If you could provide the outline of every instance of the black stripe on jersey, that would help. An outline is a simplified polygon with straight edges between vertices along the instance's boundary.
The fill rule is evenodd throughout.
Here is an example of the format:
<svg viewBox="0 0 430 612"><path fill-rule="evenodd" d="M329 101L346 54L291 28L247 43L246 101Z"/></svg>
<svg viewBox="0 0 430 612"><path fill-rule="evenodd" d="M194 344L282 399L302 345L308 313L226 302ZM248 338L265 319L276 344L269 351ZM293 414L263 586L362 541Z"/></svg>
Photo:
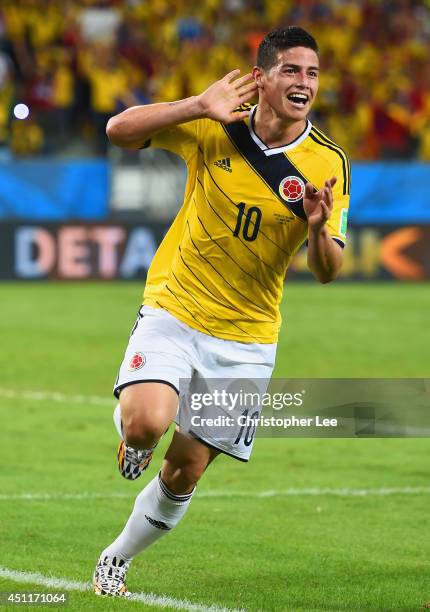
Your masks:
<svg viewBox="0 0 430 612"><path fill-rule="evenodd" d="M170 270L171 273L178 284L184 291L184 292L188 294L200 308L202 308L201 304L197 301L195 297L189 292L179 280L172 270Z"/></svg>
<svg viewBox="0 0 430 612"><path fill-rule="evenodd" d="M323 140L323 137L312 128L312 129L309 135L312 140L320 145L329 149L337 153L341 159L342 163L343 175L343 195L349 195L350 190L349 167L349 161L345 153L336 145L332 144L331 145L327 138L327 142Z"/></svg>
<svg viewBox="0 0 430 612"><path fill-rule="evenodd" d="M247 125L243 121L239 121L229 124L221 124L226 134L239 153L259 177L269 188L282 204L288 208L294 215L304 221L308 220L303 208L303 198L295 202L288 202L282 198L279 192L279 187L282 180L289 176L296 176L302 180L305 184L310 181L294 166L286 155L282 152L267 157L265 154L252 139Z"/></svg>
<svg viewBox="0 0 430 612"><path fill-rule="evenodd" d="M225 193L215 180L210 171L209 167L204 163L205 167L210 177L216 186L226 198L230 202L237 208L237 204ZM259 228L259 233L272 243L275 246L284 253L290 257L291 254L276 243ZM204 188L200 180L198 179L201 186L204 192ZM255 227L255 224L252 220L251 222ZM241 241L246 247L246 244L241 240ZM206 198L206 193L205 196Z"/></svg>
<svg viewBox="0 0 430 612"><path fill-rule="evenodd" d="M344 195L350 194L351 176L351 168L349 159L347 155L344 150L330 139L323 133L319 130L313 126L312 131L314 135L320 140L319 144L325 145L338 153L342 160L342 164L345 175L346 173L346 178L344 176L344 181L346 180L346 194L344 189Z"/></svg>
<svg viewBox="0 0 430 612"><path fill-rule="evenodd" d="M178 297L170 288L166 283L165 287L173 296L179 303L191 316L198 324L206 330L209 335L213 336L213 334L196 318L193 314L183 303Z"/></svg>
<svg viewBox="0 0 430 612"><path fill-rule="evenodd" d="M184 286L179 280L172 270L171 271L171 272L174 277L176 281L181 287L184 291L186 293L192 298L199 308L203 309L204 310L209 314L211 314L208 310L204 308L201 304ZM184 263L189 270L196 276L186 264L181 255L181 258ZM239 310L231 306L232 309L241 314L242 314ZM219 302L222 306L226 307L226 305L227 304ZM206 290L208 288L204 285L203 285ZM213 295L210 291L209 294L210 292L213 297Z"/></svg>
<svg viewBox="0 0 430 612"><path fill-rule="evenodd" d="M259 342L255 336L244 330L231 320L229 320L229 324L230 323L240 330L241 333L246 335L253 339L254 341L254 342L258 343Z"/></svg>
<svg viewBox="0 0 430 612"><path fill-rule="evenodd" d="M200 305L192 293L189 292L188 289L186 289L179 279L173 271L174 270L170 270L170 271L175 278L175 280L189 296L194 300L198 307Z"/></svg>
<svg viewBox="0 0 430 612"><path fill-rule="evenodd" d="M198 177L197 179L202 189L204 195L207 202L210 207L226 227L231 231L233 236L233 230L224 220L212 205L208 199L203 186L203 185ZM239 239L243 246L247 248L247 250L255 256L259 261L265 265L276 274L280 273L274 269L271 265L266 262L260 257L238 236L237 239ZM209 174L212 179L214 183L218 188L226 197L226 198L230 200L237 210L237 205L224 193L213 178L209 172ZM288 254L285 250L284 253Z"/></svg>
<svg viewBox="0 0 430 612"><path fill-rule="evenodd" d="M268 287L267 287L259 280L240 266L236 260L232 258L230 254L215 240L212 237L205 227L202 221L196 212L197 217L203 229L211 241L215 243L223 252L228 257L230 258L232 262L236 264L239 269L244 273L262 286L265 290L270 291ZM194 197L193 200L197 209L197 203Z"/></svg>
<svg viewBox="0 0 430 612"><path fill-rule="evenodd" d="M243 298L260 310L261 310L261 306L258 305L249 298L249 296L246 296L239 291L224 278L221 274L212 264L209 260L202 255L192 238L189 223L187 219L187 225L190 238L193 245L202 259L208 263L211 267L220 277L227 285L235 291Z"/></svg>
<svg viewBox="0 0 430 612"><path fill-rule="evenodd" d="M260 342L257 338L266 338L263 335L255 336L244 330L232 320L226 320L230 323L237 328L243 333L254 339L255 342ZM245 315L243 313L233 306L229 304L228 307L230 307L237 312L243 316ZM188 293L183 286L179 281L173 271L171 271L179 285ZM189 270L195 275L183 259L181 254L181 259ZM200 307L202 307L196 299L190 294L189 294ZM225 303L221 305L226 306ZM196 276L197 280L200 280L197 278ZM211 295L213 295L210 291Z"/></svg>
<svg viewBox="0 0 430 612"><path fill-rule="evenodd" d="M340 153L344 156L346 161L348 174L348 194L350 194L351 180L351 167L349 158L345 151L338 145L322 132L314 126L312 128L319 137L326 142L331 145L338 149Z"/></svg>
<svg viewBox="0 0 430 612"><path fill-rule="evenodd" d="M223 302L214 294L209 290L207 286L195 273L185 261L182 255L182 251L181 250L179 246L179 248L180 256L183 263L196 279L210 295L214 298L216 302L225 307L226 306L225 302ZM240 310L239 310L230 303L229 302L228 307L234 310L240 314L242 314Z"/></svg>
<svg viewBox="0 0 430 612"><path fill-rule="evenodd" d="M333 237L332 238L336 243L340 245L342 249L345 247L345 243L340 239L336 237L331 236Z"/></svg>

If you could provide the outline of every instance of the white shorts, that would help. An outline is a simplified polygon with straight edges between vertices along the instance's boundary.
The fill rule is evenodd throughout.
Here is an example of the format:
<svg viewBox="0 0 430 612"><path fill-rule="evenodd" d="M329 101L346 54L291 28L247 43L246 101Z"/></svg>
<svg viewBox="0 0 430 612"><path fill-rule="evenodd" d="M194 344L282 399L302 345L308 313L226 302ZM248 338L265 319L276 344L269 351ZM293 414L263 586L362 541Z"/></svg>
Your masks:
<svg viewBox="0 0 430 612"><path fill-rule="evenodd" d="M248 415L250 409L239 401L243 396L236 393L236 404L227 401L226 391L232 392L245 389L261 394L265 394L273 370L277 344L242 343L213 337L192 328L177 319L165 310L142 306L132 330L127 348L114 387L114 393L117 398L124 387L141 382L158 382L168 384L179 394L178 412L175 419L183 433L187 433L207 445L244 461L249 459L254 441L255 427L249 427L239 416ZM205 392L216 396L214 401L201 401ZM261 410L254 405L252 411L253 418Z"/></svg>

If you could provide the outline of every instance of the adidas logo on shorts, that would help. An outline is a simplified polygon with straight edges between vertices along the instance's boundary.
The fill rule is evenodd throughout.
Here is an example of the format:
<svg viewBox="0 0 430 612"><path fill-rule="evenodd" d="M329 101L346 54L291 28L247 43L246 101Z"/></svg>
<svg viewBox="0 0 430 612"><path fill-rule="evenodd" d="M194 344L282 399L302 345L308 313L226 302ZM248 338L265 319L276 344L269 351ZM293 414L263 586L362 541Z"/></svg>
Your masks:
<svg viewBox="0 0 430 612"><path fill-rule="evenodd" d="M229 158L224 158L214 162L214 165L223 169L231 173L232 171L231 167L230 158L228 157Z"/></svg>

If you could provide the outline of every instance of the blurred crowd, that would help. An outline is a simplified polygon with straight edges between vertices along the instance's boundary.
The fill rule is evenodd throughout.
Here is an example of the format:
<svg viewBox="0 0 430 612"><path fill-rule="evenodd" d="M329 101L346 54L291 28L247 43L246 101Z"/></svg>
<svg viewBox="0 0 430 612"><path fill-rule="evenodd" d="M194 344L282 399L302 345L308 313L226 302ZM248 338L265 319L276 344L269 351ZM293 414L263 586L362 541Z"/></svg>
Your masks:
<svg viewBox="0 0 430 612"><path fill-rule="evenodd" d="M130 105L178 99L199 93L210 83L237 67L247 72L254 63L258 44L270 29L289 24L301 25L315 35L321 50L321 89L311 119L348 151L353 159L430 159L430 0L194 0L0 0L0 148L17 156L40 154L66 154L81 151L104 155L107 149L105 127L108 117ZM24 119L16 118L18 103L27 105L31 113Z"/></svg>

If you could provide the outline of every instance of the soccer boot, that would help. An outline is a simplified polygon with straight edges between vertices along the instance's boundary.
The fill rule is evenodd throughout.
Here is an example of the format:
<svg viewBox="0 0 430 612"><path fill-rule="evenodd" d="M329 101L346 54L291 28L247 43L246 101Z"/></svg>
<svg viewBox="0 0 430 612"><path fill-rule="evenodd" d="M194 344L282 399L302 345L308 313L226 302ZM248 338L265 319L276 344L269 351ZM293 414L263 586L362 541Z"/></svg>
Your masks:
<svg viewBox="0 0 430 612"><path fill-rule="evenodd" d="M93 578L93 586L95 594L99 596L124 597L130 597L131 593L129 592L125 583L126 576L130 563L118 557L110 557L106 556L99 559L96 566Z"/></svg>
<svg viewBox="0 0 430 612"><path fill-rule="evenodd" d="M153 453L153 449L147 450L138 450L128 446L124 440L122 440L119 445L117 454L118 466L120 472L123 477L129 480L136 480L147 468L152 459Z"/></svg>
<svg viewBox="0 0 430 612"><path fill-rule="evenodd" d="M123 440L120 441L117 454L118 468L121 475L128 480L136 480L148 466L152 459L154 447L148 450L141 450L135 449L130 446ZM113 418L115 426L121 438L122 438L122 428L120 408L119 403L114 410Z"/></svg>

